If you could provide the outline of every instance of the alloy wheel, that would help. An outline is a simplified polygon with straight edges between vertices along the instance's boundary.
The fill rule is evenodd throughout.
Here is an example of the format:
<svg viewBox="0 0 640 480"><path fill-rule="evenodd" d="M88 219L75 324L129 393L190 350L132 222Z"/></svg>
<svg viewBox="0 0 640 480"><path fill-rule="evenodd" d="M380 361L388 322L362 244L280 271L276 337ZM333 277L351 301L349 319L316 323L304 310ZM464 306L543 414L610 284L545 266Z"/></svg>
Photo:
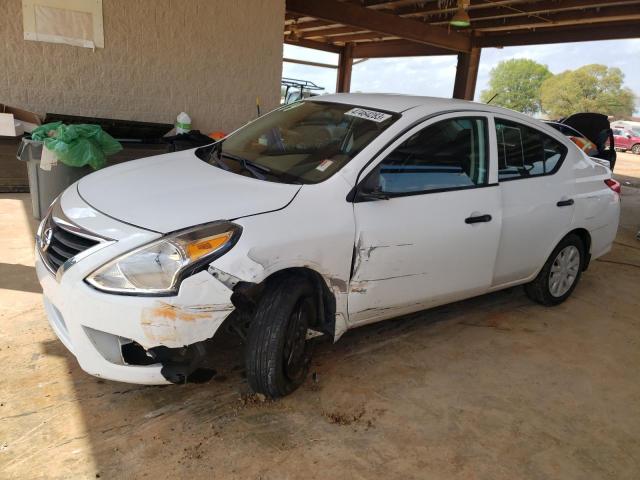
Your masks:
<svg viewBox="0 0 640 480"><path fill-rule="evenodd" d="M573 245L569 245L560 251L552 264L549 276L549 290L552 296L558 298L566 294L571 288L575 282L579 272L581 263L580 252L577 247Z"/></svg>

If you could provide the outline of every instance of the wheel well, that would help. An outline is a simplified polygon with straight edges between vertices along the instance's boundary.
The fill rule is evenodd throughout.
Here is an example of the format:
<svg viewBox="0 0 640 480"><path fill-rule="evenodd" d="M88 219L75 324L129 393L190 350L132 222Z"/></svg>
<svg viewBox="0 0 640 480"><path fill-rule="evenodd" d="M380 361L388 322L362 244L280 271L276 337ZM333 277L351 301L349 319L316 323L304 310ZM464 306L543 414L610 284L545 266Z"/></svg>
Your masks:
<svg viewBox="0 0 640 480"><path fill-rule="evenodd" d="M275 272L266 278L260 283L240 282L234 287L231 299L232 303L241 314L252 318L255 308L264 292L266 284L279 281L285 277L294 276L310 282L317 293L318 315L318 325L312 326L316 329L333 337L335 330L335 324L336 302L335 296L328 286L321 274L307 267L295 267L285 269Z"/></svg>
<svg viewBox="0 0 640 480"><path fill-rule="evenodd" d="M587 270L590 262L591 256L590 252L591 246L591 237L589 233L586 229L582 228L578 228L571 231L566 235L574 234L580 238L584 246L585 256L582 267L583 271Z"/></svg>

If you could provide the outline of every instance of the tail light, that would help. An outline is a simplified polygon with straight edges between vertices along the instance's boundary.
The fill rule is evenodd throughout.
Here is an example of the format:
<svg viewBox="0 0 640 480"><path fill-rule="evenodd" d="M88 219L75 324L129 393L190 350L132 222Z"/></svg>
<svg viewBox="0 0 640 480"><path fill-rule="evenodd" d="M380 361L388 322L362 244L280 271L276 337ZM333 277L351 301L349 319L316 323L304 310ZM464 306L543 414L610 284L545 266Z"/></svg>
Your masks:
<svg viewBox="0 0 640 480"><path fill-rule="evenodd" d="M621 194L621 185L618 181L611 179L607 179L603 181L610 189L619 195Z"/></svg>

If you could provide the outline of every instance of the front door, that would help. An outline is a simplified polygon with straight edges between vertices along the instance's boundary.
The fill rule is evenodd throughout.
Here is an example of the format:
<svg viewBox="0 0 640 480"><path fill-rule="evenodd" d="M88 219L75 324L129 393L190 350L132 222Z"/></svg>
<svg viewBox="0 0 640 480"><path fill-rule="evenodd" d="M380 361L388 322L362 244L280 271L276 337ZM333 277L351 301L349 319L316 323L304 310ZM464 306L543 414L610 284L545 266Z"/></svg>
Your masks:
<svg viewBox="0 0 640 480"><path fill-rule="evenodd" d="M383 152L380 163L371 167L360 184L354 205L356 229L356 248L348 302L350 324L355 325L375 321L414 311L486 291L491 285L501 227L501 207L500 192L491 160L495 155L493 145L494 134L489 119L481 115L468 113L443 115L411 130Z"/></svg>

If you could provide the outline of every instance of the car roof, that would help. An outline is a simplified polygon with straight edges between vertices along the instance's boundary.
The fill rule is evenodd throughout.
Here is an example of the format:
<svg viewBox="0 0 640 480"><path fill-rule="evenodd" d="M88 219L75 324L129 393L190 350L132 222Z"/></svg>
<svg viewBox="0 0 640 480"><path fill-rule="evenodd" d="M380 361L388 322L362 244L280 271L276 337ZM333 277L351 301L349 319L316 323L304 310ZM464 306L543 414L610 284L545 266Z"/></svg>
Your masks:
<svg viewBox="0 0 640 480"><path fill-rule="evenodd" d="M433 97L385 93L340 93L338 94L330 94L314 97L313 101L320 101L350 104L362 107L383 110L390 112L400 113L419 106L433 106L434 108L447 105L449 109L452 104L464 104L471 103L466 101Z"/></svg>
<svg viewBox="0 0 640 480"><path fill-rule="evenodd" d="M411 109L420 107L422 111L426 115L443 111L458 110L474 110L518 117L527 121L533 120L533 118L518 112L500 107L458 99L435 97L385 93L340 93L322 95L306 100L349 104L360 107L396 113L401 113Z"/></svg>

